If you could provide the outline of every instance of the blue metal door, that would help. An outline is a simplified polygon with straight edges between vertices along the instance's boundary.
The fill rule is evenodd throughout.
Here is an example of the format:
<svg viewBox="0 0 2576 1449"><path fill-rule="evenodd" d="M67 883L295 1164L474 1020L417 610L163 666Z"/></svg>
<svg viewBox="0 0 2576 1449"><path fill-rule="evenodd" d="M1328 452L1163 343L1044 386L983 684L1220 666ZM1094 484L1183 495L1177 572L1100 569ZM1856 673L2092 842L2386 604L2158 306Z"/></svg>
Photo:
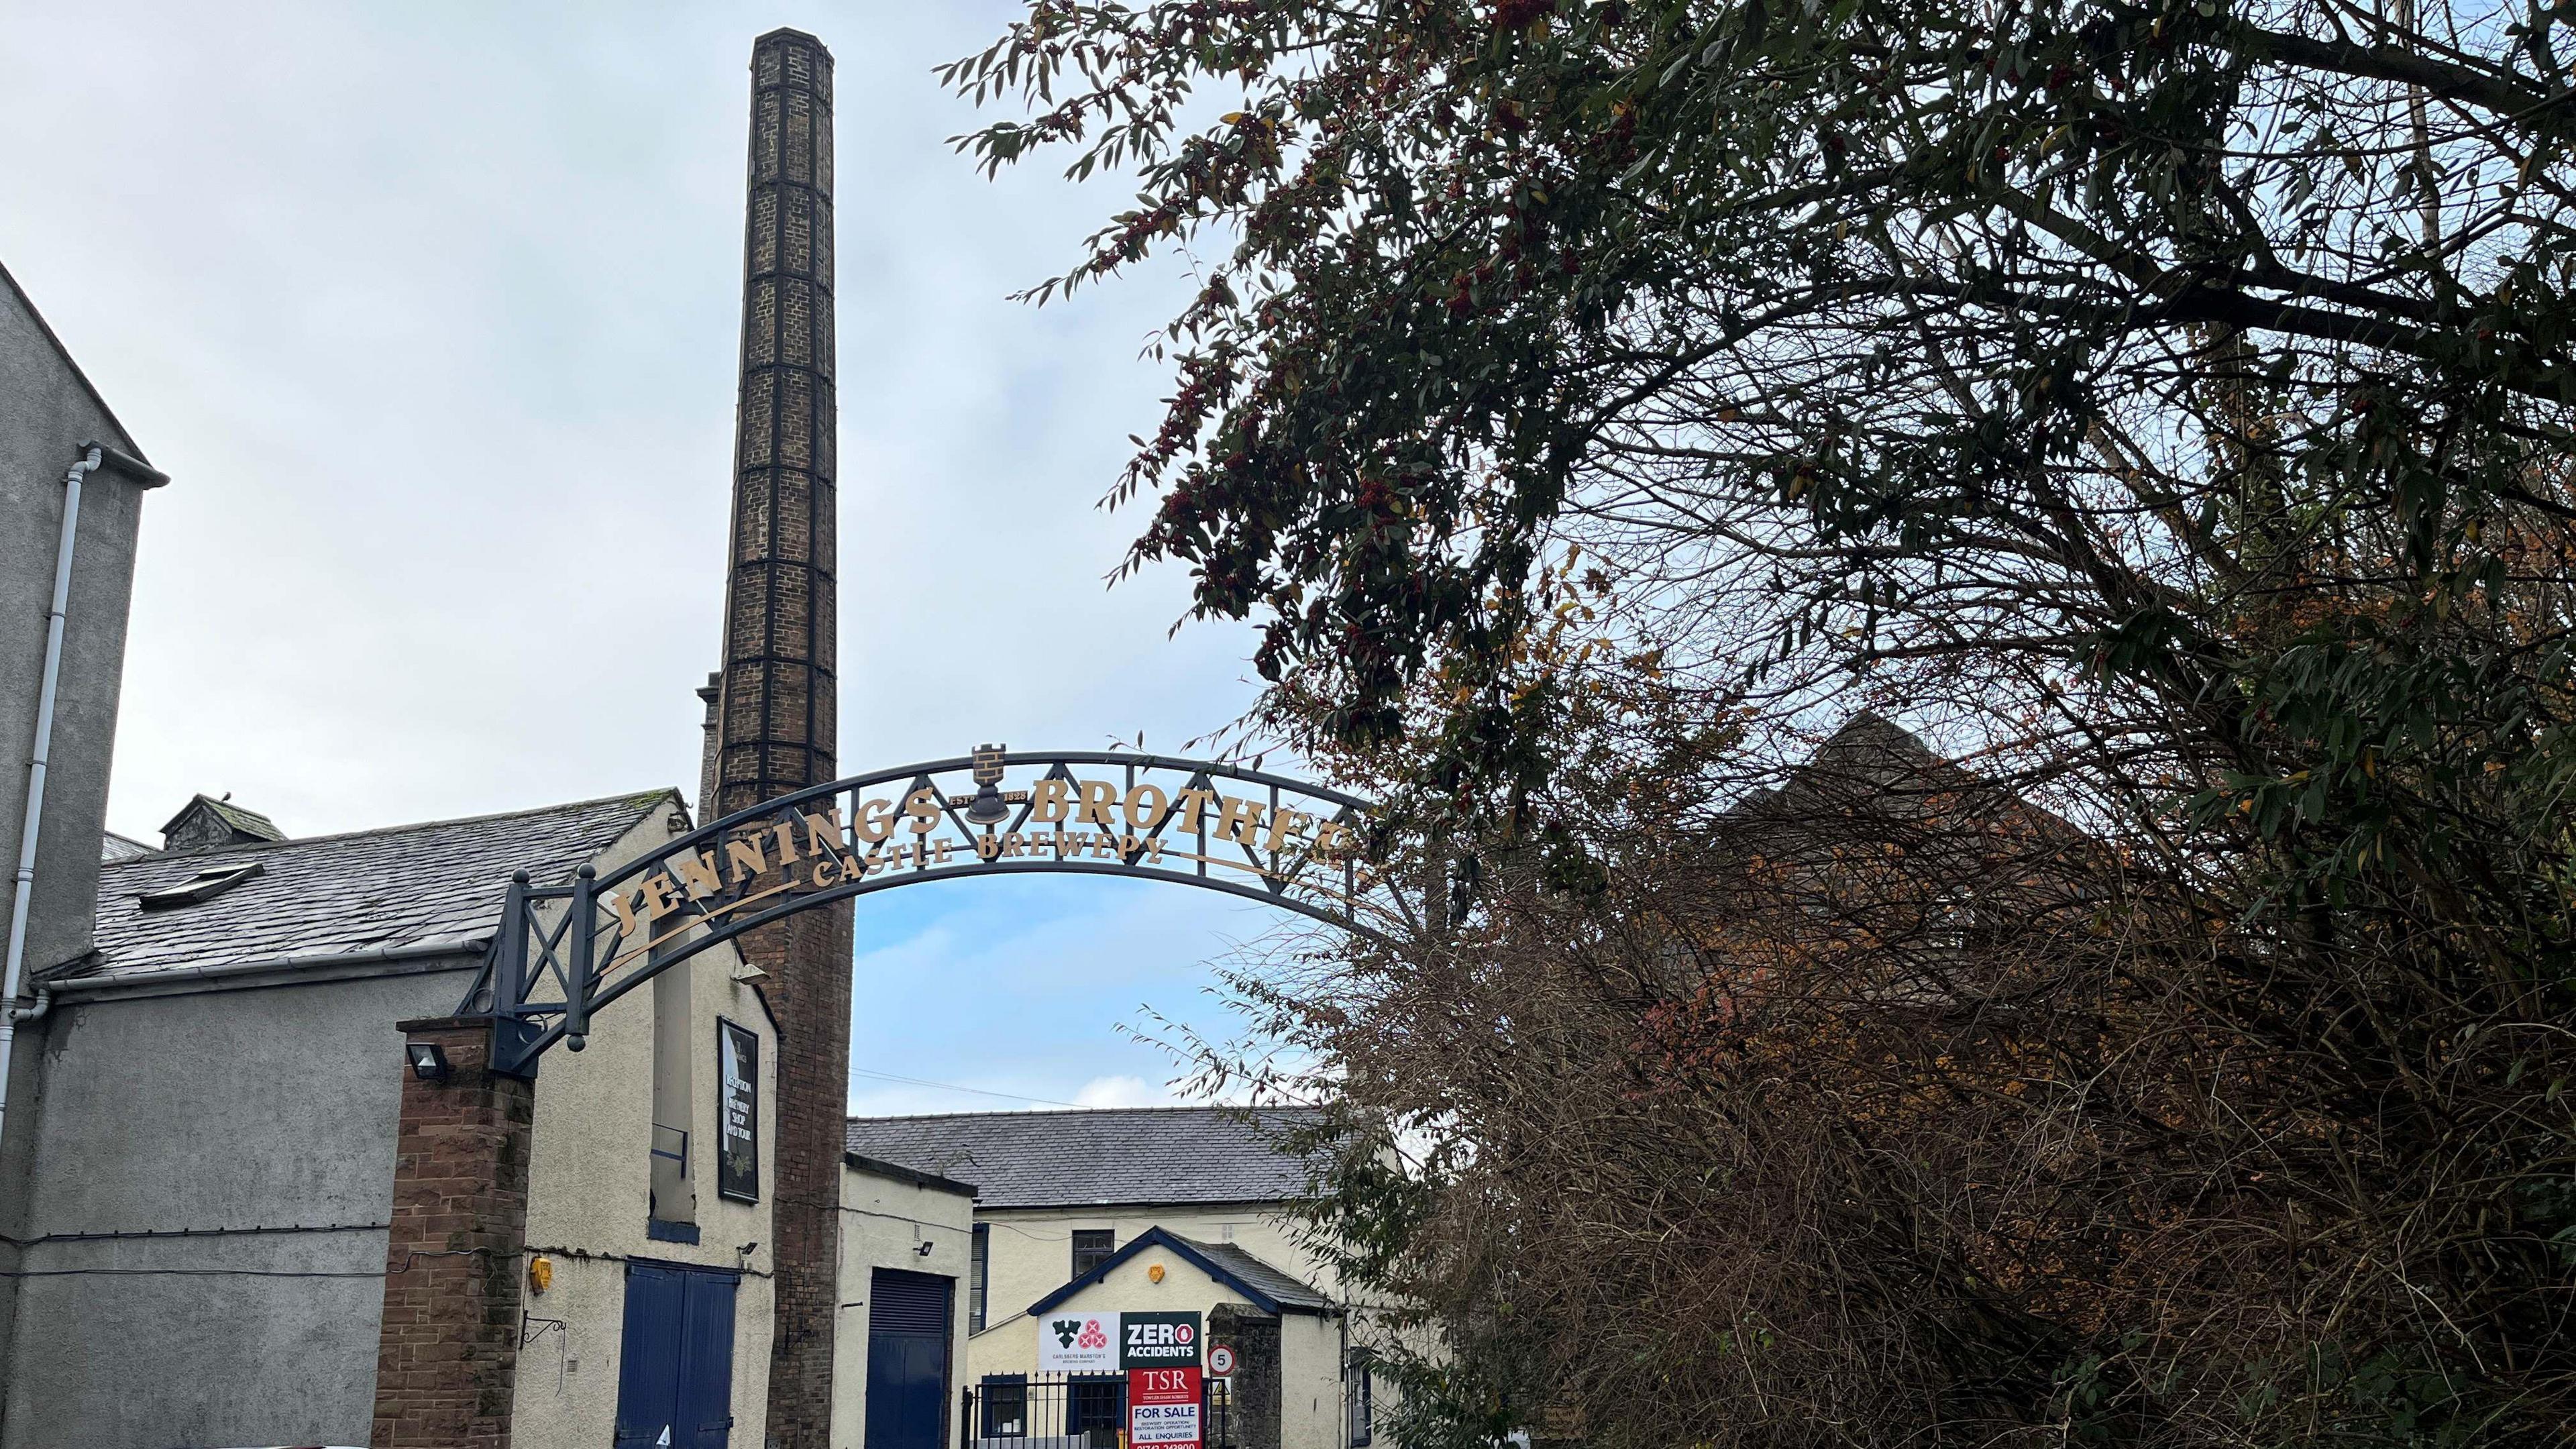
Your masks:
<svg viewBox="0 0 2576 1449"><path fill-rule="evenodd" d="M864 1449L943 1449L948 1386L953 1280L946 1277L878 1268L871 1277Z"/></svg>
<svg viewBox="0 0 2576 1449"><path fill-rule="evenodd" d="M635 1262L628 1267L617 1417L613 1442L617 1449L726 1449L732 1422L730 1397L737 1273Z"/></svg>

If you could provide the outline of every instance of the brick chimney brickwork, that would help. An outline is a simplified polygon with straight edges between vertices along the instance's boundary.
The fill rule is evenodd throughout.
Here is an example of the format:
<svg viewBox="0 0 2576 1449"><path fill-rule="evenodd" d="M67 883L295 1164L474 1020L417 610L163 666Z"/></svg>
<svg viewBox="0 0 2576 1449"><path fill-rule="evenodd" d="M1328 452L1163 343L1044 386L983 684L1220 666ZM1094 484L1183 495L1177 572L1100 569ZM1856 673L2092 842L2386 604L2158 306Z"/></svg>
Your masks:
<svg viewBox="0 0 2576 1449"><path fill-rule="evenodd" d="M512 1400L521 1329L521 1290L535 1084L488 1071L491 1017L407 1020L398 1024L407 1042L435 1043L447 1056L448 1076L433 1082L403 1069L371 1445L391 1449L510 1449Z"/></svg>
<svg viewBox="0 0 2576 1449"><path fill-rule="evenodd" d="M754 46L740 392L728 588L710 819L836 777L836 421L832 205L832 58L817 38L781 29L761 37ZM775 1449L827 1449L830 1419L839 1244L838 1192L845 1128L852 954L849 907L799 912L741 943L743 955L770 974L760 985L780 1025L773 1214L777 1277L766 1442Z"/></svg>

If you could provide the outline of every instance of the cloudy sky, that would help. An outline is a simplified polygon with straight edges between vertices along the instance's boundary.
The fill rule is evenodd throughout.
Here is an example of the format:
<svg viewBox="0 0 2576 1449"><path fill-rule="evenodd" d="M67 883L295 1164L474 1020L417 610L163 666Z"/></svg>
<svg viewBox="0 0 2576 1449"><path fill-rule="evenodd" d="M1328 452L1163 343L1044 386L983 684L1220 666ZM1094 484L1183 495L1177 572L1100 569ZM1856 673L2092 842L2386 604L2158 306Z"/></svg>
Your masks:
<svg viewBox="0 0 2576 1449"><path fill-rule="evenodd" d="M231 793L299 836L695 783L700 680L715 663L736 361L749 42L781 23L818 33L838 57L843 767L854 770L958 753L975 743L1098 748L1117 736L1167 750L1231 720L1251 698L1241 631L1195 624L1168 638L1186 591L1176 571L1103 586L1137 519L1093 506L1165 389L1139 346L1189 285L1183 264L1040 311L1006 295L1059 269L1123 191L1072 188L1051 169L985 182L945 142L974 119L929 73L995 35L1009 7L986 3L150 4L0 0L0 254L173 485L147 504L110 825L145 839L194 792ZM1126 1031L1147 1006L1218 1029L1207 964L1275 925L1258 907L1173 888L1081 878L919 887L860 903L853 1101L864 1112L1162 1100L1172 1063Z"/></svg>

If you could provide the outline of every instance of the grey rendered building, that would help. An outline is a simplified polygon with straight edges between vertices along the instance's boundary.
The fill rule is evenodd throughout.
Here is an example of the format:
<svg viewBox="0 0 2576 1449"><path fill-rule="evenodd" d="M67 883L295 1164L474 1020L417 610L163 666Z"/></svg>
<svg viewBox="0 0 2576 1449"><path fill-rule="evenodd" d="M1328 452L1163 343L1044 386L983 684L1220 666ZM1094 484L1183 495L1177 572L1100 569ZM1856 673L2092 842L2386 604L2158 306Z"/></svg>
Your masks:
<svg viewBox="0 0 2576 1449"><path fill-rule="evenodd" d="M365 1442L375 1391L404 1020L453 1013L479 968L511 871L561 878L679 805L657 793L495 816L299 840L264 838L252 827L216 837L217 802L198 800L171 823L170 840L197 844L97 865L95 949L36 978L51 1007L24 1038L35 1070L10 1231L29 1277L20 1281L0 1438L5 1447Z"/></svg>
<svg viewBox="0 0 2576 1449"><path fill-rule="evenodd" d="M140 461L140 450L11 275L0 267L0 757L0 871L0 916L22 977L88 953L143 491L166 480ZM13 1038L0 1085L0 1265L0 1364L8 1360L27 1255L26 1142L41 1054L33 1038L41 1023L0 1026ZM95 458L98 465L82 467L67 593L62 603L43 793L32 857L25 830L65 535L67 473Z"/></svg>
<svg viewBox="0 0 2576 1449"><path fill-rule="evenodd" d="M13 1030L0 1123L0 1449L137 1449L384 1442L386 1374L420 1337L386 1312L397 1293L440 1277L420 1259L486 1255L526 1316L504 1332L501 1418L520 1444L755 1443L770 1361L776 1030L750 972L728 945L702 953L595 1023L587 1052L555 1054L530 1102L523 1239L500 1253L397 1250L399 1164L438 1156L437 1130L406 1135L408 1103L448 1089L406 1076L406 1028L457 1027L516 871L542 886L660 849L689 827L683 798L666 789L468 819L295 839L246 805L198 796L169 821L157 846L103 828L142 492L160 481L9 275L0 271L0 754L0 857L14 873L36 750L52 616L62 617L43 804L13 991L0 990ZM68 471L94 454L81 486L68 606L53 604ZM749 1106L752 1174L712 1181L715 1145Z"/></svg>

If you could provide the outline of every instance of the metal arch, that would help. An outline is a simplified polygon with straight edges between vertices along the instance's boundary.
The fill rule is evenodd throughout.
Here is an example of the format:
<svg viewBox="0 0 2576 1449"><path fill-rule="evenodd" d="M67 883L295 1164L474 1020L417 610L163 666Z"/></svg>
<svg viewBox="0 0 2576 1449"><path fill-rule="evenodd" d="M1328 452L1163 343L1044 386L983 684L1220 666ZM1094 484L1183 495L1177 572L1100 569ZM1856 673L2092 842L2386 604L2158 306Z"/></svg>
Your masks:
<svg viewBox="0 0 2576 1449"><path fill-rule="evenodd" d="M1389 945L1393 939L1357 916L1364 896L1387 903L1392 915L1413 924L1409 902L1362 879L1354 848L1321 854L1322 830L1299 852L1281 848L1290 819L1351 834L1375 808L1360 796L1230 763L1122 751L982 752L902 766L806 787L674 836L602 875L584 863L569 886L536 886L520 871L508 889L503 922L462 1010L495 1017L494 1069L533 1077L540 1054L560 1040L581 1051L593 1013L683 960L795 914L905 885L956 878L1053 874L1107 875L1185 884L1279 906ZM1187 776L1143 833L1068 832L1060 815L1050 830L1022 834L1038 804L1035 790L1010 792L1020 807L1006 825L987 819L980 833L962 812L974 799L942 788L937 777L972 771L988 790L983 774L1033 766L1079 793L1072 766L1113 766L1125 772L1120 807L1131 825L1140 772ZM628 932L660 886L670 896L678 858L724 871L728 844L774 837L781 842L783 885L711 905L694 891L667 909L680 923L656 936L652 920L643 922L644 941L629 945ZM926 789L937 809L912 829L917 841L884 858L897 822L926 817L892 813L873 841L858 833L866 791L900 782L898 812ZM1262 847L1237 834L1209 836L1208 815L1222 802L1230 813L1249 796L1228 797L1215 787L1221 779L1263 792L1251 818L1256 836L1265 817L1277 824ZM826 855L815 821L837 825L828 854L856 877L798 890L789 864ZM1197 842L1187 870L1161 865L1164 841L1182 814L1180 799L1194 789L1208 792L1190 813L1196 827L1171 838ZM1054 851L1043 858L1003 859L1004 838ZM1328 816L1292 809L1283 817L1283 794L1337 808ZM1252 874L1258 885L1210 875L1210 865ZM800 827L807 831L807 856L797 856L791 841ZM1219 845L1240 848L1244 862L1216 856ZM752 912L740 908L779 894L787 898ZM951 847L962 842L972 851L951 863ZM839 819L843 795L852 805L848 821ZM618 921L601 921L604 902Z"/></svg>
<svg viewBox="0 0 2576 1449"><path fill-rule="evenodd" d="M1002 766L1045 764L1105 764L1141 769L1180 770L1298 792L1367 814L1376 807L1361 797L1276 774L1227 764L1167 756L1114 751L1022 752L1001 754ZM662 853L678 850L694 837L719 837L739 825L805 803L910 777L925 777L973 769L976 757L969 755L891 768L801 789L710 822L674 839L663 849L599 879L602 887L642 873Z"/></svg>

